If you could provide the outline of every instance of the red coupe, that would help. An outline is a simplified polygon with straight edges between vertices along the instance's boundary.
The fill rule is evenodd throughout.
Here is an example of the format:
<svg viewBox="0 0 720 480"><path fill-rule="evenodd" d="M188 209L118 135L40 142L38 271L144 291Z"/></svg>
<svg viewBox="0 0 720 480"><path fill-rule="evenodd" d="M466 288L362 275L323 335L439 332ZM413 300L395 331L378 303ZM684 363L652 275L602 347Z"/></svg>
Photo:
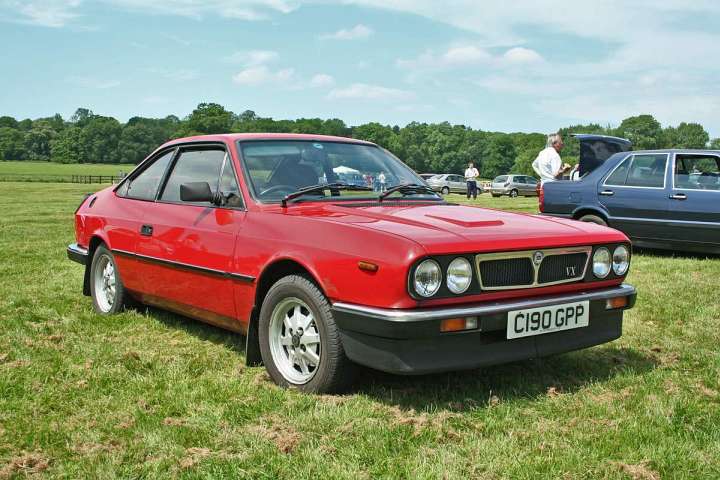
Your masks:
<svg viewBox="0 0 720 480"><path fill-rule="evenodd" d="M168 309L246 335L247 363L264 364L275 383L311 392L335 391L349 384L356 363L392 373L413 374L472 368L564 352L607 342L621 336L623 311L634 305L635 289L623 282L629 268L631 244L621 232L594 224L463 206L447 202L401 161L379 146L359 140L311 135L269 134L227 134L178 139L161 146L118 184L85 198L75 215L76 242L68 247L68 257L85 265L83 293L92 297L95 310L102 314L114 314L133 301Z"/></svg>

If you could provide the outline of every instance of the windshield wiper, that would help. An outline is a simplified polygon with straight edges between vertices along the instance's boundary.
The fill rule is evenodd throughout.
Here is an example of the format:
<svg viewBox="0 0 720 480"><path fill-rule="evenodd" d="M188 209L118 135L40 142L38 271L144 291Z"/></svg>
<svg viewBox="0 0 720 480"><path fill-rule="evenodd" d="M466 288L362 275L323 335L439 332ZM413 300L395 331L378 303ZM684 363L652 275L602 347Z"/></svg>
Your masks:
<svg viewBox="0 0 720 480"><path fill-rule="evenodd" d="M390 195L396 192L400 192L404 195L409 194L428 193L432 194L437 197L436 192L430 187L426 185L417 184L413 183L408 183L404 184L400 184L390 188L378 196L378 201L381 202Z"/></svg>
<svg viewBox="0 0 720 480"><path fill-rule="evenodd" d="M294 199L313 192L318 192L322 193L326 190L340 190L363 191L371 191L372 187L356 185L340 182L333 183L325 183L304 187L296 191L285 196L282 200L282 206L286 208L288 202Z"/></svg>

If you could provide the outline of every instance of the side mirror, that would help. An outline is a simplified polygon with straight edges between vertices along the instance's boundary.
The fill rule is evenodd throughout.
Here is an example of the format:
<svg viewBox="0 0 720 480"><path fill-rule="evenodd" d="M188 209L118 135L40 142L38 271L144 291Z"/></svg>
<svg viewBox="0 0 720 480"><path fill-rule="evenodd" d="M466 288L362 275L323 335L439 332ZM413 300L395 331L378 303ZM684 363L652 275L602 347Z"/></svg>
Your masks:
<svg viewBox="0 0 720 480"><path fill-rule="evenodd" d="M208 183L206 182L188 182L180 185L180 197L183 202L209 202L218 205L220 195L213 193Z"/></svg>

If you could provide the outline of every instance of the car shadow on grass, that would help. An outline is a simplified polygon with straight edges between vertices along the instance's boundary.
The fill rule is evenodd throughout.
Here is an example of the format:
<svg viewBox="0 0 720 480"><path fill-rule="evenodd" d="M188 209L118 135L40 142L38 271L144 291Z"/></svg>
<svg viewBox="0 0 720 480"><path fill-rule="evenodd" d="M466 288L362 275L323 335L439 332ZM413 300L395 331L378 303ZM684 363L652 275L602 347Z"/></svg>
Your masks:
<svg viewBox="0 0 720 480"><path fill-rule="evenodd" d="M656 358L632 348L612 346L605 346L561 355L466 371L417 376L398 376L372 370L363 370L352 393L361 393L380 402L401 408L422 411L433 409L460 411L491 406L501 402L516 400L532 400L542 396L574 393L594 383L608 381L619 375L635 375L653 370L659 364Z"/></svg>

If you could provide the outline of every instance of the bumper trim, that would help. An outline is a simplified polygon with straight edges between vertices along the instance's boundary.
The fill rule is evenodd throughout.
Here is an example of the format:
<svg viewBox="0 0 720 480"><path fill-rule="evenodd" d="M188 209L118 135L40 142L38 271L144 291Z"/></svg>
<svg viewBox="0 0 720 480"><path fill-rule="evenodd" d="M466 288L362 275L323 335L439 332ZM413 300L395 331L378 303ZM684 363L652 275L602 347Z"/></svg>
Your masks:
<svg viewBox="0 0 720 480"><path fill-rule="evenodd" d="M83 265L87 265L88 254L88 250L80 246L76 242L67 246L67 255L70 260L74 261Z"/></svg>
<svg viewBox="0 0 720 480"><path fill-rule="evenodd" d="M461 307L422 308L409 310L389 309L337 302L332 305L332 309L338 312L363 316L390 322L407 323L452 318L490 315L512 311L553 305L563 303L570 303L582 301L605 300L618 297L627 296L632 297L626 308L632 307L636 293L636 289L627 283L616 287L557 295L538 297L527 299L497 302Z"/></svg>

